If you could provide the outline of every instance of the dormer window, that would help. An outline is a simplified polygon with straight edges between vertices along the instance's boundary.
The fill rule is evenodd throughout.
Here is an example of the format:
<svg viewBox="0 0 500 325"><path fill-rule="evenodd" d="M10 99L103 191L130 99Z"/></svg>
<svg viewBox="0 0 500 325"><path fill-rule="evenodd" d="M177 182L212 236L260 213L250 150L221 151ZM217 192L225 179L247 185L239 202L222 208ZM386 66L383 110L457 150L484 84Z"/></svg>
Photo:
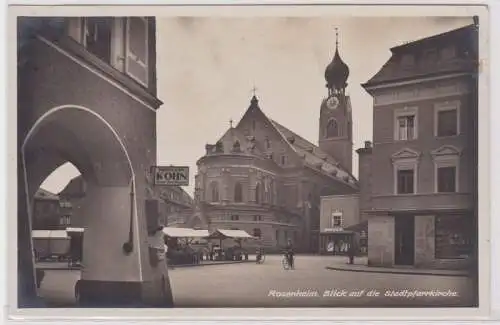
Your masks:
<svg viewBox="0 0 500 325"><path fill-rule="evenodd" d="M450 47L443 48L441 51L441 59L445 60L449 60L455 58L456 56L456 49L454 46L450 46Z"/></svg>
<svg viewBox="0 0 500 325"><path fill-rule="evenodd" d="M240 143L238 140L236 140L233 145L233 152L241 152L241 148Z"/></svg>
<svg viewBox="0 0 500 325"><path fill-rule="evenodd" d="M413 55L410 54L406 54L402 56L401 60L401 64L404 66L410 66L414 65L415 61L415 59Z"/></svg>
<svg viewBox="0 0 500 325"><path fill-rule="evenodd" d="M428 49L424 51L423 55L424 59L426 62L430 62L435 63L437 59L437 50L433 48L432 49Z"/></svg>

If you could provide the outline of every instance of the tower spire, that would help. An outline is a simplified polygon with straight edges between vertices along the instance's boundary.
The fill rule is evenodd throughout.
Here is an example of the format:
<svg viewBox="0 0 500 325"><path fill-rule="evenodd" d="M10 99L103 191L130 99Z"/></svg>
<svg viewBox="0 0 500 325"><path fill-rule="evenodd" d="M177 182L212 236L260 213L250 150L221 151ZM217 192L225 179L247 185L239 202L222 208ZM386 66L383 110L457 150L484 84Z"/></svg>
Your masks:
<svg viewBox="0 0 500 325"><path fill-rule="evenodd" d="M335 45L336 43L336 50L338 50L338 44L339 46L338 38L339 34L338 36L338 27L335 27L336 40Z"/></svg>
<svg viewBox="0 0 500 325"><path fill-rule="evenodd" d="M339 28L335 27L335 38L336 36L335 45L336 47L334 56L332 60L326 68L325 73L325 79L327 82L326 86L328 90L329 95L340 93L344 93L345 89L347 85L347 81L349 74L349 68L341 58L339 52L339 36L338 29Z"/></svg>

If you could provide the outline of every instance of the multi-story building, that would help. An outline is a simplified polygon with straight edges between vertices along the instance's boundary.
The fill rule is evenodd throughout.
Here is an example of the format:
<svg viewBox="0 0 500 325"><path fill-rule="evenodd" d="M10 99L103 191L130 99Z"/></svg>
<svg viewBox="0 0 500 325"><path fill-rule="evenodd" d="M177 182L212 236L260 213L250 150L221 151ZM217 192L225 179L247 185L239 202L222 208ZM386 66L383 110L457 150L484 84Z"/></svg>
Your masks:
<svg viewBox="0 0 500 325"><path fill-rule="evenodd" d="M66 205L61 201L59 196L41 188L35 193L34 197L32 226L33 230L62 230L71 225L71 218L66 209Z"/></svg>
<svg viewBox="0 0 500 325"><path fill-rule="evenodd" d="M160 220L161 224L171 227L182 226L188 216L192 215L194 207L194 200L182 187L176 186L164 187L159 190L158 196L161 200L160 211Z"/></svg>
<svg viewBox="0 0 500 325"><path fill-rule="evenodd" d="M182 224L185 217L193 213L194 200L183 188L176 186L170 187L154 188L154 196L160 198L159 213L159 223L166 226L175 226L178 224ZM68 211L65 215L74 215L71 226L75 227L84 227L85 223L85 217L79 214L84 203L86 188L86 183L81 175L72 179L58 195L61 207L67 207Z"/></svg>
<svg viewBox="0 0 500 325"><path fill-rule="evenodd" d="M215 144L206 146L206 154L197 161L198 171L195 183L195 213L185 222L188 227L199 225L203 227L240 229L262 239L262 244L270 249L280 249L289 239L293 241L298 250L317 253L319 245L320 219L320 195L357 193L358 189L357 181L351 173L352 163L352 126L351 107L349 97L345 91L350 68L341 60L337 47L333 60L326 68L325 75L328 92L320 107L319 132L319 147L275 121L268 118L259 105L259 101L255 95L243 117L236 126L231 125L227 131Z"/></svg>
<svg viewBox="0 0 500 325"><path fill-rule="evenodd" d="M373 97L373 145L367 142L364 148L358 150L360 162L360 201L361 213L368 218L369 263L376 265L396 265L437 266L445 264L461 264L473 256L476 227L477 163L477 44L478 32L475 24L391 48L392 55L380 70L363 86Z"/></svg>
<svg viewBox="0 0 500 325"><path fill-rule="evenodd" d="M34 277L30 219L34 194L46 178L62 164L69 162L79 170L87 185L81 211L85 218L85 233L83 243L84 266L77 287L81 304L94 303L101 306L140 305L166 306L173 304L165 263L158 263L158 257L163 247L150 238L156 234L158 213L148 207L158 200L151 194L147 172L156 162L156 112L162 103L157 97L156 62L156 22L154 17L73 17L18 17L17 113L18 185L18 303L20 308L32 305L37 295Z"/></svg>

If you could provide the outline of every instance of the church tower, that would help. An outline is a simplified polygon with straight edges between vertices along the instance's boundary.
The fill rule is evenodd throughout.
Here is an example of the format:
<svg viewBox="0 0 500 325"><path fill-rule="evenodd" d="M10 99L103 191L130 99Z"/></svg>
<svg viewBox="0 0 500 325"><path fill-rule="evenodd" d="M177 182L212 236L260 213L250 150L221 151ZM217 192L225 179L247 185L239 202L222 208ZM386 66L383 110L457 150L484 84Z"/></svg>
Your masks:
<svg viewBox="0 0 500 325"><path fill-rule="evenodd" d="M346 94L347 81L349 74L349 68L342 60L339 53L338 34L336 29L336 47L334 57L325 70L326 87L328 91L327 96L323 99L320 110L319 133L319 148L338 161L342 167L352 173L352 159L353 153L352 130L352 116L350 98Z"/></svg>

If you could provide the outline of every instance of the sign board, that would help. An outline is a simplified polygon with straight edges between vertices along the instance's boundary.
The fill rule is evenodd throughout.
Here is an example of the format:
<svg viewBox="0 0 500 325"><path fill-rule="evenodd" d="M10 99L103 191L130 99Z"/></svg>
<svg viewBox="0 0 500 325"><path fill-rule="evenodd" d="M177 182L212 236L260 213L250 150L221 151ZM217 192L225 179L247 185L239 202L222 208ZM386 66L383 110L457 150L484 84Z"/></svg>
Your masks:
<svg viewBox="0 0 500 325"><path fill-rule="evenodd" d="M342 227L338 227L334 228L324 228L324 232L340 232L344 230Z"/></svg>
<svg viewBox="0 0 500 325"><path fill-rule="evenodd" d="M189 166L155 166L152 168L154 183L154 185L167 186L189 186Z"/></svg>

